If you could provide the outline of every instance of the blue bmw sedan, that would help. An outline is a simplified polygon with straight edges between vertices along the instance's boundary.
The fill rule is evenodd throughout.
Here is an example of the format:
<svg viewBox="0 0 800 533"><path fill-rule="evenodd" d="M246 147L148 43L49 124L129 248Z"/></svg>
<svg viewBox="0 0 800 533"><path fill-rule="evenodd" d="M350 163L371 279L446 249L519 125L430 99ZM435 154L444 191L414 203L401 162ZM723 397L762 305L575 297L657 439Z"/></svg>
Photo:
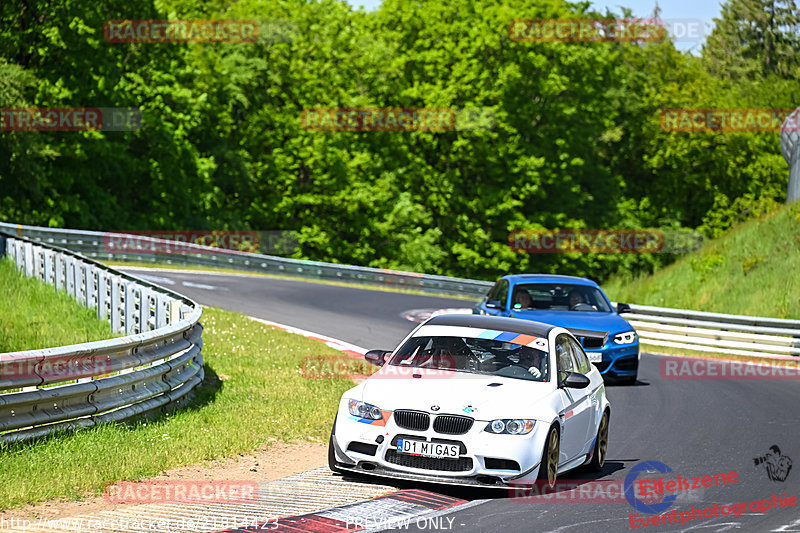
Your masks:
<svg viewBox="0 0 800 533"><path fill-rule="evenodd" d="M633 384L637 378L639 358L639 339L634 329L620 314L631 310L626 304L619 304L615 310L606 295L596 283L585 278L557 275L520 274L504 276L491 288L484 300L473 309L474 314L501 316L537 321L570 329L579 338L590 360L600 371L602 375L620 383ZM606 336L580 335L588 331L607 332Z"/></svg>

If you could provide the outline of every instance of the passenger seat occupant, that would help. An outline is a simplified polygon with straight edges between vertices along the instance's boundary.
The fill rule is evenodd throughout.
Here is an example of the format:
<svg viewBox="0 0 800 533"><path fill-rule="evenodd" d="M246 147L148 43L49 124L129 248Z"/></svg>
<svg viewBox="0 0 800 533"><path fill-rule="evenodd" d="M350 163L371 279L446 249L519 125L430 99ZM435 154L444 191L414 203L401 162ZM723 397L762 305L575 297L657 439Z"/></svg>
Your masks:
<svg viewBox="0 0 800 533"><path fill-rule="evenodd" d="M428 354L421 355L419 362L414 366L421 367L439 369L455 369L459 360L470 354L471 352L465 342L460 338L441 337L443 338L438 338Z"/></svg>
<svg viewBox="0 0 800 533"><path fill-rule="evenodd" d="M532 300L530 294L525 290L521 290L517 292L515 299L515 303L519 305L518 309L519 308L523 309L527 309L531 307ZM515 305L515 309L517 306Z"/></svg>

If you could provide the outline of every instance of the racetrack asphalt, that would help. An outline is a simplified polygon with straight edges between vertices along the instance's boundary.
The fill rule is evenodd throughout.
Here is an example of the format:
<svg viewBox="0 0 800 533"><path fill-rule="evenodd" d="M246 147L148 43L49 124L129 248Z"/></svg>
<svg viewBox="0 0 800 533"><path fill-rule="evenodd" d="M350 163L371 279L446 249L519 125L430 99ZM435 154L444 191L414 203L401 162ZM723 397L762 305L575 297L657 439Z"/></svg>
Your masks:
<svg viewBox="0 0 800 533"><path fill-rule="evenodd" d="M769 499L783 495L798 498L798 506L760 511L748 508L744 514L697 519L678 524L631 528L630 515L637 513L639 518L655 516L635 510L628 502L581 502L553 497L541 503L512 497L506 491L479 490L420 484L415 486L469 500L486 500L479 504L447 515L452 521L412 523L409 530L419 531L436 525L461 532L528 531L729 531L800 531L800 466L794 467L784 481L769 480L764 463L757 466L753 458L765 456L771 446L778 445L783 456L800 462L800 383L796 380L664 380L658 368L663 356L643 354L636 386L606 386L612 409L606 466L599 475L577 470L560 476L565 479L590 481L624 480L634 466L645 461L657 461L670 466L673 476L698 477L736 471L737 482L679 494L679 499L664 512L680 511ZM211 305L334 337L368 349L391 349L417 325L401 316L407 310L425 308L470 308L471 301L265 277L134 269L129 271L189 296L204 305ZM398 488L410 488L413 484L397 483ZM650 478L657 474L641 475Z"/></svg>

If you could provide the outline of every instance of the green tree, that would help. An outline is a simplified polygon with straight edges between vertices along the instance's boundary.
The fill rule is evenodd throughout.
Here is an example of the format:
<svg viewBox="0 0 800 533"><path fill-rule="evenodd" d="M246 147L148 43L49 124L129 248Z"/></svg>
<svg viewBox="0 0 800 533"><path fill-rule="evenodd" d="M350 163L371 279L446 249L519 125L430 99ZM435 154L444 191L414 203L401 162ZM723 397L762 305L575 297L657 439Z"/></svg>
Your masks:
<svg viewBox="0 0 800 533"><path fill-rule="evenodd" d="M727 0L722 6L721 17L715 20L715 27L704 44L702 56L707 69L717 77L735 79L759 77L775 74L783 78L795 80L800 79L800 12L794 0Z"/></svg>

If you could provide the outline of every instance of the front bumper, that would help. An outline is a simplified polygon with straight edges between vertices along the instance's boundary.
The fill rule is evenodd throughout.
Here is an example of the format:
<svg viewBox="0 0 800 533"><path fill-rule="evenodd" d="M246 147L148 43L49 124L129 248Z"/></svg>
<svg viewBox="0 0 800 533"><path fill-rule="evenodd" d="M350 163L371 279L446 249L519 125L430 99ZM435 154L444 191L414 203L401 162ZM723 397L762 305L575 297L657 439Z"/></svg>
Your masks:
<svg viewBox="0 0 800 533"><path fill-rule="evenodd" d="M637 376L640 355L638 339L636 342L625 345L618 345L611 342L599 349L586 349L587 354L592 353L602 353L602 361L593 363L604 377L619 378L633 377Z"/></svg>
<svg viewBox="0 0 800 533"><path fill-rule="evenodd" d="M438 433L431 428L425 431L416 431L398 427L392 415L383 426L360 422L349 414L340 412L334 430L333 440L337 467L343 470L391 478L443 484L504 488L518 484L533 483L537 476L548 427L540 420L529 435L502 435L492 434L484 431L487 422L476 420L465 434L455 435ZM452 444L458 443L460 447L459 457L451 459L434 459L398 453L396 448L397 438L411 438L419 440Z"/></svg>

